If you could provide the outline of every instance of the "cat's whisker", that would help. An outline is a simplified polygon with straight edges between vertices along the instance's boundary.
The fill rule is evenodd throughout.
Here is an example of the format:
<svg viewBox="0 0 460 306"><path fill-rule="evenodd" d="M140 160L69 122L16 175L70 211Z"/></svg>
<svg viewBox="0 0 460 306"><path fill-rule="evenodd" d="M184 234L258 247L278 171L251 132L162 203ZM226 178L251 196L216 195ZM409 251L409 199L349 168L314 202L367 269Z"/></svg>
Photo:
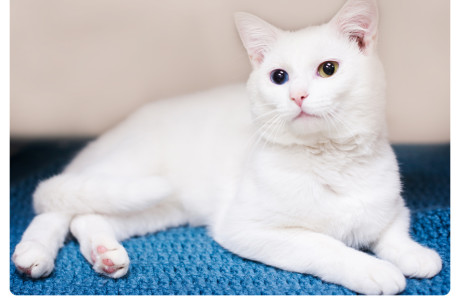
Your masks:
<svg viewBox="0 0 460 306"><path fill-rule="evenodd" d="M354 142L357 143L356 133L354 133L352 128L342 119L334 112L330 112L329 114L333 120L334 120L339 123L346 132L348 137L353 139Z"/></svg>
<svg viewBox="0 0 460 306"><path fill-rule="evenodd" d="M259 101L255 104L253 105L256 106L265 106L276 107L276 105L272 103L266 102L264 103L260 101Z"/></svg>
<svg viewBox="0 0 460 306"><path fill-rule="evenodd" d="M272 118L272 122L271 123L260 135L256 143L255 144L255 148L259 142L265 137L265 141L261 150L263 151L268 142L271 142L270 139L273 141L275 140L273 137L275 130L283 120L283 114L278 114L278 115Z"/></svg>
<svg viewBox="0 0 460 306"><path fill-rule="evenodd" d="M263 145L261 151L265 150L265 148L268 142L270 142L269 139L274 139L272 138L274 131L274 130L272 131L271 129L276 127L278 123L281 119L281 113L274 118L272 123L267 129L261 136L266 139Z"/></svg>
<svg viewBox="0 0 460 306"><path fill-rule="evenodd" d="M272 119L271 123L267 126L266 130L262 132L260 136L263 138L268 138L265 136L268 136L272 127L274 126L281 116L281 114L279 114L272 118Z"/></svg>
<svg viewBox="0 0 460 306"><path fill-rule="evenodd" d="M350 126L334 112L330 112L329 115L332 119L341 124L344 129L351 135L349 136L353 136L352 130Z"/></svg>
<svg viewBox="0 0 460 306"><path fill-rule="evenodd" d="M272 110L268 112L262 114L252 119L255 121L257 121L269 116L273 115L275 113L280 112L277 109L273 109L275 110Z"/></svg>
<svg viewBox="0 0 460 306"><path fill-rule="evenodd" d="M255 131L248 141L246 146L250 145L248 157L252 156L257 146L267 132L271 127L278 119L281 115L279 113L278 115L273 117L269 119L265 122ZM251 144L251 141L257 137L256 141Z"/></svg>
<svg viewBox="0 0 460 306"><path fill-rule="evenodd" d="M278 139L278 135L283 129L287 121L282 118L281 119L281 123L279 125L275 135L274 139L277 143Z"/></svg>
<svg viewBox="0 0 460 306"><path fill-rule="evenodd" d="M328 113L324 113L326 114L322 114L321 117L326 123L326 125L328 129L332 128L334 129L336 128L333 123L332 123Z"/></svg>
<svg viewBox="0 0 460 306"><path fill-rule="evenodd" d="M331 128L335 131L338 131L339 129L339 128L336 121L334 119L330 113L328 113L326 114L327 122L333 127Z"/></svg>
<svg viewBox="0 0 460 306"><path fill-rule="evenodd" d="M249 144L255 137L260 136L261 131L267 127L271 122L269 118L266 122L265 122L254 131L253 135L249 138L247 146ZM270 112L270 114L264 114L263 117L269 117L267 116L272 115L273 115L273 112ZM259 120L262 118L262 116L258 116ZM258 120L256 119L252 120L255 122Z"/></svg>

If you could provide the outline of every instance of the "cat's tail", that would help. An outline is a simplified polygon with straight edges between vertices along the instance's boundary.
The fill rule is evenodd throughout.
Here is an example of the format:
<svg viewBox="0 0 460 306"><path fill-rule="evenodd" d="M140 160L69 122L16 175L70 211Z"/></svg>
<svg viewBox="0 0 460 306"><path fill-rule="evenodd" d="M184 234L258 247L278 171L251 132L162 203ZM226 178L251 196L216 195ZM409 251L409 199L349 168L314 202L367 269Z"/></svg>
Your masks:
<svg viewBox="0 0 460 306"><path fill-rule="evenodd" d="M144 177L121 177L94 175L89 175L64 173L50 178L40 183L37 188L33 196L34 208L36 213L53 212L64 212L72 214L98 213L103 214L119 214L142 211L169 196L172 192L172 186L166 179L154 176Z"/></svg>

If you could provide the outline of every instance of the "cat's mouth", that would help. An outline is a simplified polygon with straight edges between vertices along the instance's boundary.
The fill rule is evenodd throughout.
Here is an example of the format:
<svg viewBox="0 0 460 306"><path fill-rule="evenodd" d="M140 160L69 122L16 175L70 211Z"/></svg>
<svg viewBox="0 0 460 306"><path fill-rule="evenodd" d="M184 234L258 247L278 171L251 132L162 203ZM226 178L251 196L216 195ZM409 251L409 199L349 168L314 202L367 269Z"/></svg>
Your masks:
<svg viewBox="0 0 460 306"><path fill-rule="evenodd" d="M301 119L318 118L319 118L319 116L306 112L302 110L301 110L299 114L295 117L294 118L293 120Z"/></svg>

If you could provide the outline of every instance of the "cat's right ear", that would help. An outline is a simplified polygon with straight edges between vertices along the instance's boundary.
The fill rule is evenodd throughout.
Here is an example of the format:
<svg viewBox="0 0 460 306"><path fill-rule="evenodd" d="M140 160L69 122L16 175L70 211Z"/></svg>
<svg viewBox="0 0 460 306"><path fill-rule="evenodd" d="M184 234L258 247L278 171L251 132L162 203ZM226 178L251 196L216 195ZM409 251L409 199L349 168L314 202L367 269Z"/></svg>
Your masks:
<svg viewBox="0 0 460 306"><path fill-rule="evenodd" d="M252 65L257 66L262 63L266 54L270 49L272 45L276 40L281 31L277 28L257 17L248 13L239 12L234 14L236 26L243 44L247 51Z"/></svg>

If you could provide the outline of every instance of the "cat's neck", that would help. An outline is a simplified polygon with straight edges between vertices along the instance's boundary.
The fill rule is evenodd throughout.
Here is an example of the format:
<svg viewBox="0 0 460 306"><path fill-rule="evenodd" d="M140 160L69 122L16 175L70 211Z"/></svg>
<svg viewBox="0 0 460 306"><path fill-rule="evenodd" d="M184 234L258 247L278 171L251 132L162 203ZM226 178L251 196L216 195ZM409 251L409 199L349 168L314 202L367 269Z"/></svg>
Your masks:
<svg viewBox="0 0 460 306"><path fill-rule="evenodd" d="M265 141L270 147L285 151L300 150L314 156L329 155L329 154L336 155L344 154L349 157L362 157L371 155L375 153L377 147L383 143L388 143L386 133L384 130L378 134L374 133L354 135L349 137L335 138L327 137L320 135L312 135L311 137L298 139L290 139L288 143L284 137L283 141L274 141L266 138Z"/></svg>

